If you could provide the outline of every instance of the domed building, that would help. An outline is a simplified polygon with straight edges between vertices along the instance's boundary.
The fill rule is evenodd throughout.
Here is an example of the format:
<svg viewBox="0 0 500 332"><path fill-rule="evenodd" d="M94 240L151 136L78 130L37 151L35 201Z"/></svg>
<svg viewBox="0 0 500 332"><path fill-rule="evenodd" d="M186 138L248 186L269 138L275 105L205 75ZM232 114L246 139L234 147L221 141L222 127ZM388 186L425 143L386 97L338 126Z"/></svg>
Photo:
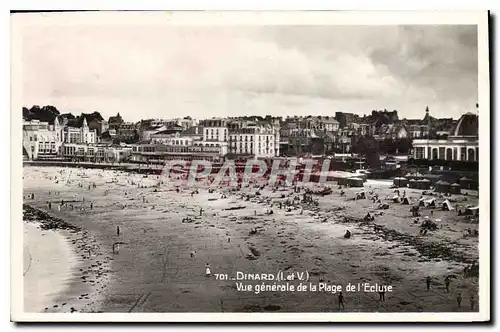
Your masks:
<svg viewBox="0 0 500 332"><path fill-rule="evenodd" d="M462 115L454 128L446 139L417 139L413 141L413 155L415 159L425 159L434 160L432 159L448 160L477 162L479 159L479 154L478 115L469 112Z"/></svg>
<svg viewBox="0 0 500 332"><path fill-rule="evenodd" d="M455 137L478 137L478 116L469 112L463 115L462 115L457 124L457 125L453 131L452 136Z"/></svg>

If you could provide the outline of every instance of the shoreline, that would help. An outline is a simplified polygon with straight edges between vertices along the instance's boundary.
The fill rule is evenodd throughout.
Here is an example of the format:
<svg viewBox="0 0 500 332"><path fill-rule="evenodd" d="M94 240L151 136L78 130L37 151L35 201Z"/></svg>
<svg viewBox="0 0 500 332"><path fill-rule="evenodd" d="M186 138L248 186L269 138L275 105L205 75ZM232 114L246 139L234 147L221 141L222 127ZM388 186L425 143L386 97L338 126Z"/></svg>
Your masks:
<svg viewBox="0 0 500 332"><path fill-rule="evenodd" d="M101 252L97 251L89 257L87 248L96 246L95 240L89 231L72 225L40 209L34 208L28 204L23 204L23 226L31 228L31 232L40 232L36 235L32 235L32 242L31 246L35 246L45 235L49 234L60 243L50 248L52 255L65 257L65 261L59 262L59 265L66 264L70 267L59 267L63 272L64 283L55 294L46 297L44 302L48 305L43 308L36 308L41 312L57 313L76 312L96 312L100 310L100 303L104 298L101 291L108 280L98 269L103 266L109 271L108 259L104 264L98 261L96 270L95 259L102 256ZM40 295L41 290L36 288L43 282L51 284L60 282L61 275L59 271L52 274L41 275L44 280L31 280L32 285L24 285L36 293L27 295L36 297L38 293L42 298L46 295ZM95 281L88 282L86 277L82 279L82 275L96 275ZM32 261L44 259L31 250ZM52 243L45 243L44 248L50 247Z"/></svg>

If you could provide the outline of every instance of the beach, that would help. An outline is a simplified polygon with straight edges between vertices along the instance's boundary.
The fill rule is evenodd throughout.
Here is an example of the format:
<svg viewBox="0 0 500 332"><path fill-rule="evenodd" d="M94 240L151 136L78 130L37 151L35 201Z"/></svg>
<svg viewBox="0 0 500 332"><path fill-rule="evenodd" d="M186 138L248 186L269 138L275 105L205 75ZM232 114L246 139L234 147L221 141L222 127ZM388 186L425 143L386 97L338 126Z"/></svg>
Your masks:
<svg viewBox="0 0 500 332"><path fill-rule="evenodd" d="M302 196L289 188L281 189L246 187L237 192L221 187L211 193L207 188L198 188L198 193L192 194L193 188L175 188L154 174L149 176L109 170L50 167L24 167L24 204L78 227L79 231L65 232L58 250L65 254L45 255L68 264L55 273L61 281L51 288L52 295L45 300L25 298L25 309L75 310L85 312L336 312L445 312L470 311L469 298L473 297L477 303L478 277L462 277L462 269L478 259L477 237L464 237L463 232L468 228L477 229L477 224L466 223L453 211L433 210L433 217L441 220L440 229L425 236L419 236L420 227L412 222L410 206L392 202L384 197L393 197L393 189L384 181L367 181L364 191L375 191L391 208L380 212L371 199L353 199L362 188L344 188L345 195L341 197L336 187L330 195L314 197L318 205L285 207L286 201L301 201ZM308 282L344 285L362 283L391 285L395 288L381 301L378 293L360 292L344 294L345 308L339 308L337 294L328 291L304 292L255 292L238 290L237 282L230 279L238 273L275 274L280 271L300 273L307 272ZM458 195L449 198L458 204L477 204L477 197ZM25 294L37 294L32 280L25 277ZM408 195L418 199L422 194L422 190L406 189ZM380 213L369 223L363 219L367 212ZM445 290L444 277L453 275L449 292ZM463 297L463 305L457 306L457 293ZM205 275L207 263L212 273L211 278ZM347 229L353 234L350 239L343 238ZM217 280L215 275L229 276L228 280ZM261 280L245 281L253 285L262 284ZM432 279L428 290L425 280L429 275ZM25 244L33 242L25 236Z"/></svg>

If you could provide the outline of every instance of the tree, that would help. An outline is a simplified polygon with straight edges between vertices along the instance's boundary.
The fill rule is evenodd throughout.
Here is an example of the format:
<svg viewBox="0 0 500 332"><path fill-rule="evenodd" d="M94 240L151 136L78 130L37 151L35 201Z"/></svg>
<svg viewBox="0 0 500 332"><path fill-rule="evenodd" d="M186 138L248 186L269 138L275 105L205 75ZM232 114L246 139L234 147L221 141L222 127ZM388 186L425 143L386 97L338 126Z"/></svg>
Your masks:
<svg viewBox="0 0 500 332"><path fill-rule="evenodd" d="M357 140L353 146L353 152L358 153L365 156L367 164L372 168L379 167L380 165L380 159L378 142L374 139L370 137L358 137Z"/></svg>
<svg viewBox="0 0 500 332"><path fill-rule="evenodd" d="M38 120L41 122L48 122L49 124L53 124L55 119L60 113L56 107L49 105L41 107L37 105L34 105L29 109L24 106L22 110L23 114L23 118L28 121L34 120Z"/></svg>

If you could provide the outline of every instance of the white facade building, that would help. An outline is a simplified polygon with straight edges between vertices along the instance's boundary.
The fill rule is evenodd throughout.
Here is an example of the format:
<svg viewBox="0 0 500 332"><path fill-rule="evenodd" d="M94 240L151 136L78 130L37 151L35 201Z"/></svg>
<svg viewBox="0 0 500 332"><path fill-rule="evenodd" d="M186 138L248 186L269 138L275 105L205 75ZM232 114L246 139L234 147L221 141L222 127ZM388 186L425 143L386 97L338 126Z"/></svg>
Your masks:
<svg viewBox="0 0 500 332"><path fill-rule="evenodd" d="M30 160L37 159L42 156L56 156L61 145L61 134L59 130L56 130L55 125L50 125L46 122L41 122L38 120L33 120L23 122L23 155L30 159ZM57 127L58 126L57 119L56 120Z"/></svg>
<svg viewBox="0 0 500 332"><path fill-rule="evenodd" d="M67 127L60 128L57 118L56 118L54 127L57 131L61 131L62 139L63 143L87 144L93 144L97 143L97 135L96 130L90 130L87 123L86 119L84 117L83 123L81 128L65 126Z"/></svg>
<svg viewBox="0 0 500 332"><path fill-rule="evenodd" d="M229 152L238 155L252 155L257 158L262 157L270 157L279 156L280 137L279 133L279 129L271 125L250 125L245 127L232 130L229 135Z"/></svg>
<svg viewBox="0 0 500 332"><path fill-rule="evenodd" d="M150 124L152 128L153 127L158 127L163 126L167 127L176 126L181 126L185 130L197 125L198 121L194 119L186 118L188 119L182 118L176 118L172 119L158 119L152 120Z"/></svg>
<svg viewBox="0 0 500 332"><path fill-rule="evenodd" d="M102 144L95 144L91 145L87 144L66 143L61 146L60 156L65 158L82 161L93 162L122 162L127 161L130 156L132 151L132 147L126 146L114 146Z"/></svg>
<svg viewBox="0 0 500 332"><path fill-rule="evenodd" d="M433 160L438 159L445 160L464 161L477 162L479 158L478 115L467 113L461 117L451 135L446 139L413 139L413 157L416 159L426 159Z"/></svg>

